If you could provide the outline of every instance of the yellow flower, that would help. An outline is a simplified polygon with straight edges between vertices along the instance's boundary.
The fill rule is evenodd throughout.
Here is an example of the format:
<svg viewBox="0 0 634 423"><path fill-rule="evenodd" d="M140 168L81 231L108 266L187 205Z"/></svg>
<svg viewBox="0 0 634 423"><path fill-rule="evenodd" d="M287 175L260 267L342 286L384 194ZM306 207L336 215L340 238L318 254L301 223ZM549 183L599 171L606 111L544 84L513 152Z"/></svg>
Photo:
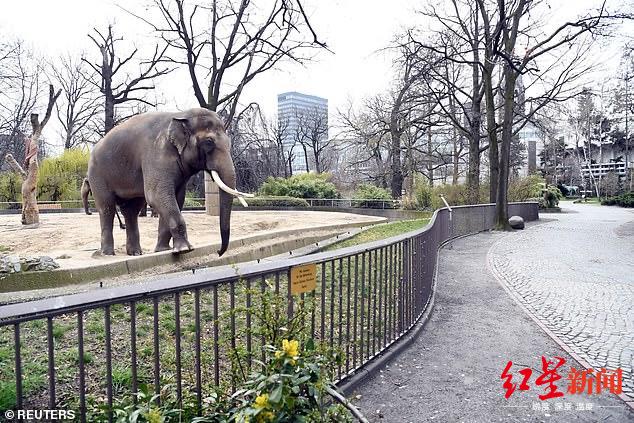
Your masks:
<svg viewBox="0 0 634 423"><path fill-rule="evenodd" d="M147 421L151 423L160 423L162 419L162 416L160 410L156 408L152 408L144 416Z"/></svg>
<svg viewBox="0 0 634 423"><path fill-rule="evenodd" d="M268 401L269 395L267 394L262 394L258 396L257 396L255 400L255 408L266 408L268 405Z"/></svg>
<svg viewBox="0 0 634 423"><path fill-rule="evenodd" d="M284 352L279 350L275 352L275 358L279 359L281 357L284 355Z"/></svg>
<svg viewBox="0 0 634 423"><path fill-rule="evenodd" d="M265 411L261 412L257 415L256 420L259 423L268 422L273 420L275 416L274 412L268 411Z"/></svg>
<svg viewBox="0 0 634 423"><path fill-rule="evenodd" d="M299 347L299 342L296 340L283 340L282 345L282 347L284 351L287 355L291 357L295 357L299 355L298 349Z"/></svg>

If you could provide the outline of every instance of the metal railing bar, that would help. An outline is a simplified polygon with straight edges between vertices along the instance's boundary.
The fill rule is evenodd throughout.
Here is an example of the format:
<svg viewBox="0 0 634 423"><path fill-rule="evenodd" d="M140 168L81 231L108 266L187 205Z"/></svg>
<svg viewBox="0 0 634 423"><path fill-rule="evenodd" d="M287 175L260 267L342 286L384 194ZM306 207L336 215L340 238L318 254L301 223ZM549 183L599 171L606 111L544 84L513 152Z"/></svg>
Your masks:
<svg viewBox="0 0 634 423"><path fill-rule="evenodd" d="M154 382L155 394L160 394L160 371L159 338L159 297L153 297L153 343L154 353Z"/></svg>
<svg viewBox="0 0 634 423"><path fill-rule="evenodd" d="M182 407L182 384L181 351L181 333L180 310L181 303L180 300L180 294L175 292L174 297L174 308L175 330L175 354L176 376L176 381L177 397L179 400L179 407Z"/></svg>
<svg viewBox="0 0 634 423"><path fill-rule="evenodd" d="M359 266L358 268L359 256L358 254L354 256L355 258L354 272L355 276L354 283L354 304L353 308L354 312L353 317L353 325L352 344L353 352L352 367L355 368L357 367L357 330L358 298L359 294L358 292Z"/></svg>
<svg viewBox="0 0 634 423"><path fill-rule="evenodd" d="M113 408L112 363L111 327L111 323L110 306L107 306L104 310L105 339L106 370L106 387L107 401L108 419L111 423L113 416Z"/></svg>
<svg viewBox="0 0 634 423"><path fill-rule="evenodd" d="M220 384L219 359L219 323L218 300L218 286L214 284L213 289L213 315L214 321L213 330L214 352L214 382L216 386Z"/></svg>
<svg viewBox="0 0 634 423"><path fill-rule="evenodd" d="M246 278L246 312L245 310L246 318L246 338L247 356L247 360L248 368L251 369L252 359L252 335L251 300L251 278Z"/></svg>
<svg viewBox="0 0 634 423"><path fill-rule="evenodd" d="M55 409L56 407L55 375L54 342L53 337L53 318L48 316L47 321L47 334L48 356L49 399L49 409Z"/></svg>
<svg viewBox="0 0 634 423"><path fill-rule="evenodd" d="M15 379L16 386L16 405L18 409L22 409L23 405L22 400L23 395L22 384L22 372L21 357L20 324L16 323L14 326L14 332L15 372L16 381Z"/></svg>
<svg viewBox="0 0 634 423"><path fill-rule="evenodd" d="M350 370L350 323L351 303L350 305L351 297L351 258L352 257L348 256L346 266L347 272L346 295L347 295L346 308L346 365L345 369L346 373Z"/></svg>
<svg viewBox="0 0 634 423"><path fill-rule="evenodd" d="M338 346L339 350L342 350L343 332L343 260L340 258L338 261L339 268L338 275L338 294L339 298L338 305ZM338 372L339 378L341 375L341 368L342 370L341 363L338 368Z"/></svg>
<svg viewBox="0 0 634 423"><path fill-rule="evenodd" d="M85 422L86 421L85 378L84 348L83 312L82 311L77 313L77 325L78 345L79 383L78 389L79 391L79 412L80 422Z"/></svg>
<svg viewBox="0 0 634 423"><path fill-rule="evenodd" d="M196 396L197 416L200 416L202 412L202 383L201 348L201 336L200 313L200 290L196 289L194 292L194 303L195 347L195 382Z"/></svg>
<svg viewBox="0 0 634 423"><path fill-rule="evenodd" d="M137 356L136 346L137 344L136 321L136 304L133 300L130 304L130 329L131 351L131 385L133 394L138 394ZM133 395L133 401L136 405L138 398L137 400L137 395Z"/></svg>

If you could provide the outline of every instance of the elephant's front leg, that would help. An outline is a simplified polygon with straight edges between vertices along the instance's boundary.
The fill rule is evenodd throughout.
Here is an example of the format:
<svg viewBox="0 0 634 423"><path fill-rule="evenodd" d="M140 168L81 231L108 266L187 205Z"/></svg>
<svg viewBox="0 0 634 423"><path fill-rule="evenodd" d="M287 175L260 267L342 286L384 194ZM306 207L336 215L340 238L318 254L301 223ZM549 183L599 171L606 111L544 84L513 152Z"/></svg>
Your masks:
<svg viewBox="0 0 634 423"><path fill-rule="evenodd" d="M154 251L156 252L165 251L171 249L170 242L172 237L170 229L166 219L163 215L159 216L158 238L156 246Z"/></svg>

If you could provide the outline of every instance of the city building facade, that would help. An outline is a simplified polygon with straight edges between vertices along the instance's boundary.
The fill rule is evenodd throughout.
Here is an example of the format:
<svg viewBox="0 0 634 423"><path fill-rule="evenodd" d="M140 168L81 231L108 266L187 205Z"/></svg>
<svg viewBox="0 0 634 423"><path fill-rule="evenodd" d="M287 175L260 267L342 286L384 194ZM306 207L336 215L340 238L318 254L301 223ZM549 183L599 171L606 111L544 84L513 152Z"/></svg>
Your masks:
<svg viewBox="0 0 634 423"><path fill-rule="evenodd" d="M291 152L291 168L293 174L300 173L304 173L310 170L308 166L304 149L301 144L302 140L302 125L312 121L319 120L320 124L325 124L325 129L321 135L324 139L328 139L328 100L324 98L292 91L278 94L278 123L283 135L283 146L287 157Z"/></svg>

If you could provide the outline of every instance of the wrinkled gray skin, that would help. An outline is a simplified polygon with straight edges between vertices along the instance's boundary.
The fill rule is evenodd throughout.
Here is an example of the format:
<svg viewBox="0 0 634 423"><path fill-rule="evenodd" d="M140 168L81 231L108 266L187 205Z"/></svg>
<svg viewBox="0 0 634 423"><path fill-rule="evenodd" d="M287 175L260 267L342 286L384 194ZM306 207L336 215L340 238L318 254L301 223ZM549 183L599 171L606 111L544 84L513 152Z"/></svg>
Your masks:
<svg viewBox="0 0 634 423"><path fill-rule="evenodd" d="M91 193L90 185L87 178L84 178L81 188L81 194L83 202L84 209L86 215L92 215L89 206L88 197ZM119 223L120 229L126 229L125 225L120 218L119 214L115 209L115 214Z"/></svg>
<svg viewBox="0 0 634 423"><path fill-rule="evenodd" d="M181 213L185 197L186 183L192 175L202 170L210 171L215 170L229 187L236 188L236 174L230 154L230 140L226 134L223 123L216 113L203 108L196 108L176 113L155 112L137 115L112 129L95 147L91 154L88 169L88 181L100 215L101 231L101 253L108 255L114 255L114 244L112 230L116 204L120 207L126 223L126 253L139 256L142 252L139 240L138 215L145 201L159 214L159 232L155 252L171 249L169 240L173 239L173 253L189 251L192 247L187 238L186 224ZM217 254L222 255L228 247L230 234L230 220L233 197L220 190L220 219L221 247Z"/></svg>

